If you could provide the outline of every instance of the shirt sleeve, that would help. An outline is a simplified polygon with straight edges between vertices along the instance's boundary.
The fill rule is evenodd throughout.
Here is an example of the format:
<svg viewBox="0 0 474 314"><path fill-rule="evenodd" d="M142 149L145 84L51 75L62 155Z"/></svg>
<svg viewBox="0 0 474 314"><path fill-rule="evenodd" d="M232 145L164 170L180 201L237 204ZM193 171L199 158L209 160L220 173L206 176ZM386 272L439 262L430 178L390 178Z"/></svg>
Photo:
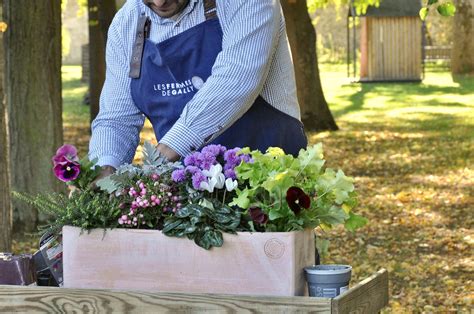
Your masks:
<svg viewBox="0 0 474 314"><path fill-rule="evenodd" d="M98 115L92 124L92 135L89 147L89 159L98 158L98 166L109 165L115 167L125 163L131 163L139 142L139 135L144 123L145 118L133 101L130 88L131 80L128 75L129 69L128 53L123 42L123 37L119 31L120 16L118 13L109 29L106 51L106 76L100 99L100 110Z"/></svg>
<svg viewBox="0 0 474 314"><path fill-rule="evenodd" d="M223 26L223 48L218 56L212 69L212 73L203 86L186 106L177 122L160 141L170 147L183 157L192 151L199 148L215 138L229 127L249 109L261 91L268 74L271 61L276 49L280 26L281 12L279 1L275 0L261 0L257 1L239 0L230 0L225 2L225 22Z"/></svg>

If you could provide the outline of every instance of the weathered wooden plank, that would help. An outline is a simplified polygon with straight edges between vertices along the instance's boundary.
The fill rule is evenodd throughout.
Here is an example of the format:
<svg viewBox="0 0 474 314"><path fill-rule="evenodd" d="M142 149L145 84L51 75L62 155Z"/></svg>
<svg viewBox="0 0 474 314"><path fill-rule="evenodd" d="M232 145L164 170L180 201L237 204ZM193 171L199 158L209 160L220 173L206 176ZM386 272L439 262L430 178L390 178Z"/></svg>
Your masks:
<svg viewBox="0 0 474 314"><path fill-rule="evenodd" d="M345 293L332 300L332 313L336 314L355 313L378 313L383 308L388 305L389 298L388 285L388 273L384 268L372 276L364 280Z"/></svg>
<svg viewBox="0 0 474 314"><path fill-rule="evenodd" d="M206 313L210 312L225 313L257 313L261 312L270 313L331 313L331 299L302 297L269 297L247 296L235 296L200 294L165 293L131 292L112 290L89 290L43 287L32 287L0 286L0 312L66 313L166 313Z"/></svg>

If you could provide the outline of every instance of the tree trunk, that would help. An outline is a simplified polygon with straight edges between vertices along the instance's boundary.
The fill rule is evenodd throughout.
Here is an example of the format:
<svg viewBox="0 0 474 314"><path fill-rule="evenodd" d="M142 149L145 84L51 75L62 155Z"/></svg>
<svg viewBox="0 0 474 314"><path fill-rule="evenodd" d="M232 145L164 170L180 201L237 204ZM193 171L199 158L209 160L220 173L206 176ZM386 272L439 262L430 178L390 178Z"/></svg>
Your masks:
<svg viewBox="0 0 474 314"><path fill-rule="evenodd" d="M454 31L451 63L453 75L464 74L474 74L474 0L456 0L455 5L457 9L454 19L454 25L453 29Z"/></svg>
<svg viewBox="0 0 474 314"><path fill-rule="evenodd" d="M90 117L92 123L99 111L99 102L101 90L103 86L105 78L105 50L106 46L108 29L116 12L116 4L115 0L88 0L89 18L89 55L90 61L89 65L90 69L90 81L89 85L90 101Z"/></svg>
<svg viewBox="0 0 474 314"><path fill-rule="evenodd" d="M287 30L293 58L295 71L298 94L298 98L301 109L302 120L307 130L319 131L324 130L337 130L338 128L330 111L324 96L320 79L316 49L316 33L308 12L306 0L281 0L282 5L285 16Z"/></svg>
<svg viewBox="0 0 474 314"><path fill-rule="evenodd" d="M8 137L6 119L6 109L4 101L4 79L3 81L4 73L4 56L3 33L0 31L0 251L7 252L11 251L11 227L12 223L10 189L9 169L8 148ZM0 0L0 20L3 20L2 8L3 0Z"/></svg>
<svg viewBox="0 0 474 314"><path fill-rule="evenodd" d="M61 186L58 180L53 176L51 158L63 141L62 121L61 74L61 0L4 0L4 14L6 22L9 26L5 35L6 39L5 90L9 126L11 182L12 190L23 192L34 193L59 190ZM38 214L36 210L22 203L14 201L13 207L14 213L14 231L21 232L28 232L35 231L38 220Z"/></svg>

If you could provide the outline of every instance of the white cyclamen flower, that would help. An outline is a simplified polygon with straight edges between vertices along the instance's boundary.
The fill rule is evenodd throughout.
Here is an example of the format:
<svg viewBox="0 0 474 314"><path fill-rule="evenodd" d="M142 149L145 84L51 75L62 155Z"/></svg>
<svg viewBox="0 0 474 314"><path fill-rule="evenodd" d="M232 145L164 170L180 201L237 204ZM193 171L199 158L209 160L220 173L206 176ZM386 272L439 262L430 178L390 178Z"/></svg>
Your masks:
<svg viewBox="0 0 474 314"><path fill-rule="evenodd" d="M238 184L236 180L231 180L233 179L229 178L227 180L226 178L225 184L227 191L231 192L232 191L236 188Z"/></svg>
<svg viewBox="0 0 474 314"><path fill-rule="evenodd" d="M204 181L200 183L200 189L205 190L211 193L214 192L214 189L217 183L217 179L215 178L209 178L207 182Z"/></svg>
<svg viewBox="0 0 474 314"><path fill-rule="evenodd" d="M215 183L212 187L212 191L213 190L215 186L217 189L221 189L224 187L225 183L225 177L221 170L223 170L221 165L219 164L215 164L217 165L212 165L209 170L203 170L202 173L210 179L207 184L211 184L210 183L215 181ZM203 183L201 183L201 188L205 189L209 191L209 189L205 188L203 188ZM204 181L204 186L208 187L207 186L206 183Z"/></svg>
<svg viewBox="0 0 474 314"><path fill-rule="evenodd" d="M215 177L219 174L222 173L222 166L219 164L215 164L217 165L212 165L209 170L203 170L202 172L205 176L210 177Z"/></svg>

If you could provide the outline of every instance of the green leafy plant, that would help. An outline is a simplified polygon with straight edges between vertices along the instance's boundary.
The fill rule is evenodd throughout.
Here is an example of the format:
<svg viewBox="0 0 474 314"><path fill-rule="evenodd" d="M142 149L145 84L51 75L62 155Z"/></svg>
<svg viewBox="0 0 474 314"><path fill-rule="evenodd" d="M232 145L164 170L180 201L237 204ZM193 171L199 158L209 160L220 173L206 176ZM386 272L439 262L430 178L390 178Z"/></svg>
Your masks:
<svg viewBox="0 0 474 314"><path fill-rule="evenodd" d="M42 232L50 232L56 234L60 233L62 228L67 225L79 227L83 230L89 230L97 228L108 229L118 227L117 217L120 215L119 200L107 194L90 190L81 191L77 191L68 196L58 193L31 195L24 193L13 192L14 197L34 206L42 212L48 214L52 217L47 226L42 227Z"/></svg>
<svg viewBox="0 0 474 314"><path fill-rule="evenodd" d="M279 148L270 148L265 154L257 151L242 150L252 156L252 163L242 163L236 169L238 182L245 182L244 188L237 189L237 195L231 204L247 210L247 212L257 224L257 230L279 232L283 232L313 228L320 226L328 228L338 224L344 224L350 231L362 226L367 222L364 218L353 213L352 209L356 206L357 200L352 178L346 177L341 170L336 171L330 168L324 169L324 163L322 145L318 144L300 151L298 158L286 154Z"/></svg>

